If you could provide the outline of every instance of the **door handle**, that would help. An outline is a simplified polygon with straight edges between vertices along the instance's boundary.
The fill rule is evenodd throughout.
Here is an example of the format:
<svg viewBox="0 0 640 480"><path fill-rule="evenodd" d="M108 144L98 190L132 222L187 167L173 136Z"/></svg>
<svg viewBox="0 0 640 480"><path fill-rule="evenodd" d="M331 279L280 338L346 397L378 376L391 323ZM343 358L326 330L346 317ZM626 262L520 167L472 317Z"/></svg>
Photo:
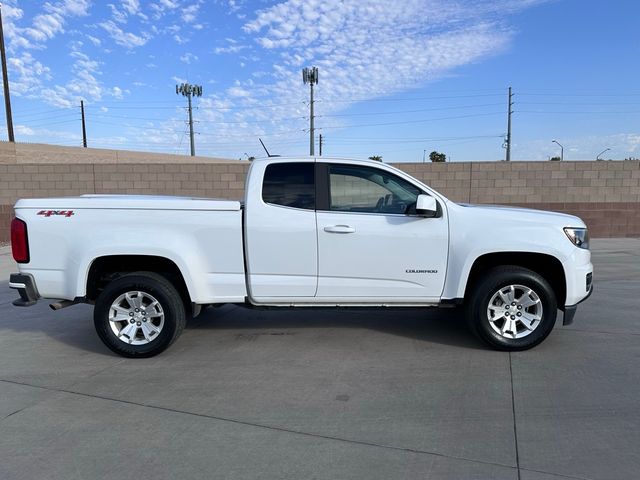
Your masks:
<svg viewBox="0 0 640 480"><path fill-rule="evenodd" d="M334 225L330 226L326 226L324 227L324 231L330 233L340 233L344 234L349 233L355 233L355 228L352 227L347 225Z"/></svg>

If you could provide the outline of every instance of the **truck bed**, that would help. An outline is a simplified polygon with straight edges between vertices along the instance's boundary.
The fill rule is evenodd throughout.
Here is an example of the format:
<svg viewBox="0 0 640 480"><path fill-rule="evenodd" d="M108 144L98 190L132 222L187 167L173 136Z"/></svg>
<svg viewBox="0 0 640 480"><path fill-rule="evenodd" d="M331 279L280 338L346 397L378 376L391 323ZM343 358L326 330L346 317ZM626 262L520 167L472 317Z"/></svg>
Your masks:
<svg viewBox="0 0 640 480"><path fill-rule="evenodd" d="M20 266L20 272L35 275L41 297L71 300L85 295L88 275L94 258L105 257L122 262L122 256L142 256L169 259L184 273L185 282L193 303L214 303L243 302L246 295L243 248L241 203L237 201L182 197L126 195L84 195L79 197L19 200L15 207L17 217L28 223L31 261Z"/></svg>
<svg viewBox="0 0 640 480"><path fill-rule="evenodd" d="M16 208L69 209L81 209L85 208L98 209L140 209L163 210L199 210L222 211L235 211L240 210L242 204L238 201L222 199L169 196L125 195L97 194L87 194L78 197L74 197L22 199L17 202Z"/></svg>

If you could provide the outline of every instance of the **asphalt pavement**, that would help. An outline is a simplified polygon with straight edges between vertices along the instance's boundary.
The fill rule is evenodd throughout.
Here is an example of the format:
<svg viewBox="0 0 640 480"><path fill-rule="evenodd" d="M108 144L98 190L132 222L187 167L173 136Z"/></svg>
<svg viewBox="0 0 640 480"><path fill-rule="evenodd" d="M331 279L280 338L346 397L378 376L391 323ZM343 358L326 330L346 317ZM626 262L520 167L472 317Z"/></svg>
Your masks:
<svg viewBox="0 0 640 480"><path fill-rule="evenodd" d="M53 312L44 301L28 309L10 305L16 294L7 287L8 274L15 269L6 246L0 252L0 479L367 479L514 479L535 480L570 479L634 479L640 470L640 239L594 240L595 294L579 308L573 325L563 328L560 317L552 336L533 350L511 354L488 350L466 331L459 311L430 309L333 311L329 310L254 310L231 305L207 309L169 350L156 358L137 360L121 359L102 346L93 329L91 306L81 305Z"/></svg>

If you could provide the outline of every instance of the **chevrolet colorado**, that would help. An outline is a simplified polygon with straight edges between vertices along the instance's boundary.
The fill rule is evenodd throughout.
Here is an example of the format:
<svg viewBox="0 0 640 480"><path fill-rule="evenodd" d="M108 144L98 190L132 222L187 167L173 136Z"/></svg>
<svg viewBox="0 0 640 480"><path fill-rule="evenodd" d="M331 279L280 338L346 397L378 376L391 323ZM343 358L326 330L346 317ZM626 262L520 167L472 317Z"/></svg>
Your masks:
<svg viewBox="0 0 640 480"><path fill-rule="evenodd" d="M148 357L163 351L181 334L188 316L197 316L204 305L230 303L275 307L444 306L464 305L470 329L493 349L523 350L541 343L553 329L558 309L564 311L564 324L572 323L577 304L589 296L592 288L592 270L586 225L578 218L565 214L495 206L476 206L455 203L404 172L380 162L324 158L275 158L253 161L247 177L244 202L198 198L125 195L85 195L75 198L24 199L17 201L11 227L12 252L21 272L10 275L10 287L20 292L14 306L31 306L40 298L58 299L50 305L55 310L81 302L94 304L94 324L100 339L113 351L126 357Z"/></svg>

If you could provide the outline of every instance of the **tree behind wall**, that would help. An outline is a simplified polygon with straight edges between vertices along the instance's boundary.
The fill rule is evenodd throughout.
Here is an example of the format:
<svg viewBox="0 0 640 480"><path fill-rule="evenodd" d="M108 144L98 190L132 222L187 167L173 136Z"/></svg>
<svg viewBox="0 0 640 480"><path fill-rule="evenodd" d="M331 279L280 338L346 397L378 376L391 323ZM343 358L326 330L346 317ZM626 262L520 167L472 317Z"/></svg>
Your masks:
<svg viewBox="0 0 640 480"><path fill-rule="evenodd" d="M446 156L444 153L440 153L436 151L432 151L429 155L430 160L433 162L446 162Z"/></svg>

